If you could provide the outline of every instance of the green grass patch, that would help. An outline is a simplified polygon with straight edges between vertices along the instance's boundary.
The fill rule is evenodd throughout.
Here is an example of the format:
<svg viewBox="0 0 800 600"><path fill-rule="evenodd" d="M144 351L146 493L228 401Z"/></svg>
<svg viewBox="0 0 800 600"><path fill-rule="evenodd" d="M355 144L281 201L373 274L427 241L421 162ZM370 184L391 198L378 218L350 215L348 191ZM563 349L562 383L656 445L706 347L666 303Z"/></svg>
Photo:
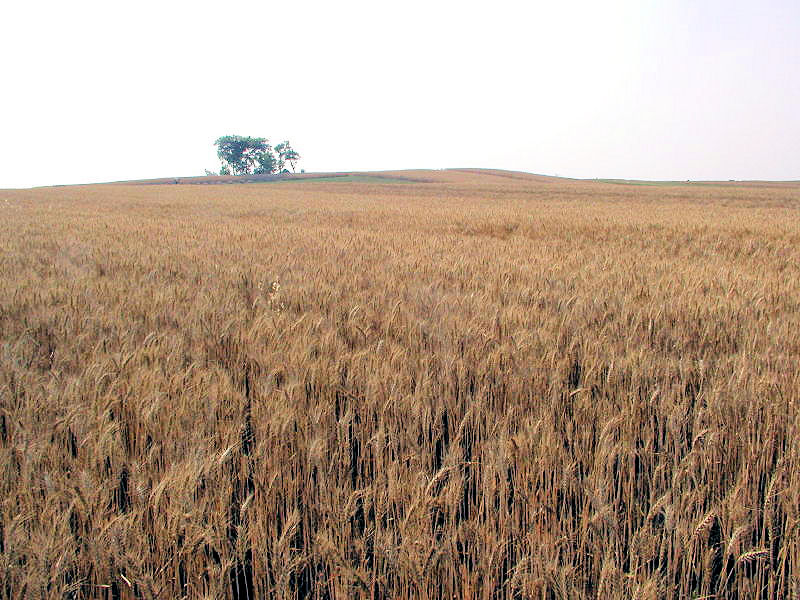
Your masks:
<svg viewBox="0 0 800 600"><path fill-rule="evenodd" d="M602 183L622 185L645 186L668 186L691 185L697 185L697 183L682 181L646 181L634 180L612 179L595 179L595 181Z"/></svg>
<svg viewBox="0 0 800 600"><path fill-rule="evenodd" d="M726 182L702 181L657 181L635 180L613 179L594 179L594 181L601 183L636 186L665 187L686 186L717 187L735 184L738 183L734 181Z"/></svg>
<svg viewBox="0 0 800 600"><path fill-rule="evenodd" d="M326 183L330 182L335 183L363 183L386 184L408 184L417 182L407 179L366 175L344 175L342 176L328 176L282 179L276 180L276 182L285 183Z"/></svg>

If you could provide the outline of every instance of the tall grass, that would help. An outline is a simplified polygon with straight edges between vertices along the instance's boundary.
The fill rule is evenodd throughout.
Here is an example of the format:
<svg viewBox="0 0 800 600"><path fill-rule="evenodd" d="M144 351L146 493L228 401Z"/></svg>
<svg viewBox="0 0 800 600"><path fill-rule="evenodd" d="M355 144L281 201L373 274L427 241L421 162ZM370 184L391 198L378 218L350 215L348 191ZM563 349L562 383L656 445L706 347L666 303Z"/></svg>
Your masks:
<svg viewBox="0 0 800 600"><path fill-rule="evenodd" d="M0 510L0 598L602 598L788 598L800 595L800 391L800 191L796 188L644 188L446 171L424 174L429 182L395 186L348 183L269 186L100 186L0 193Z"/></svg>

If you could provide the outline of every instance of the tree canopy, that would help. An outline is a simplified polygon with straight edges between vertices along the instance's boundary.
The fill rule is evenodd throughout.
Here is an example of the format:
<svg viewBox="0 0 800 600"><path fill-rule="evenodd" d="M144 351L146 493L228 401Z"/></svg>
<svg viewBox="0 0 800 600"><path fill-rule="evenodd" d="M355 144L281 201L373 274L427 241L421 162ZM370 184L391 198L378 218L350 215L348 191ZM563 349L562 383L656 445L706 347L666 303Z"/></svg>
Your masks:
<svg viewBox="0 0 800 600"><path fill-rule="evenodd" d="M288 140L277 144L274 149L265 138L228 135L217 139L214 143L217 148L217 154L221 162L220 174L246 175L251 174L267 174L288 172L285 167L287 161L294 172L300 156L291 146Z"/></svg>
<svg viewBox="0 0 800 600"><path fill-rule="evenodd" d="M290 142L287 140L280 143L275 146L275 151L277 155L277 167L279 172L284 172L286 162L290 163L293 173L295 170L296 162L299 160L300 156L295 150L291 148Z"/></svg>

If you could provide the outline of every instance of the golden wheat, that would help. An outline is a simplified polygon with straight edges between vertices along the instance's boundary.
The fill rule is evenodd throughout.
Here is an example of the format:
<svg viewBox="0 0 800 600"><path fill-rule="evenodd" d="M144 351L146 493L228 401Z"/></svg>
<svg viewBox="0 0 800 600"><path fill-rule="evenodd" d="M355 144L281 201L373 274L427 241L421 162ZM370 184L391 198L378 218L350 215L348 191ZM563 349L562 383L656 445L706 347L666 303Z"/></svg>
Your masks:
<svg viewBox="0 0 800 600"><path fill-rule="evenodd" d="M796 598L800 569L800 218L800 187L787 184L632 186L557 180L500 171L407 172L404 184L313 182L232 186L93 186L0 192L0 514L0 598L587 598Z"/></svg>

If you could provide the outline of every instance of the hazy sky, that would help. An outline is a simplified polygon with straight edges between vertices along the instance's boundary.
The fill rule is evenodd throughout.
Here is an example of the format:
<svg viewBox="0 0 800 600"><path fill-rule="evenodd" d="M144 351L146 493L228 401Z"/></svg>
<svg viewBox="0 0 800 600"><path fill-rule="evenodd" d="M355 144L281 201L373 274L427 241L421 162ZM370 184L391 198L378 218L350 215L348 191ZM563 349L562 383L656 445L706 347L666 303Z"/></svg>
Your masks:
<svg viewBox="0 0 800 600"><path fill-rule="evenodd" d="M0 188L169 176L203 175L204 169L219 169L212 141L224 134L263 136L275 143L288 138L303 157L300 166L309 171L466 167L494 167L568 176L662 179L800 179L800 0L465 1L339 2L134 2L29 0L4 7L0 38L3 72L0 99Z"/></svg>

